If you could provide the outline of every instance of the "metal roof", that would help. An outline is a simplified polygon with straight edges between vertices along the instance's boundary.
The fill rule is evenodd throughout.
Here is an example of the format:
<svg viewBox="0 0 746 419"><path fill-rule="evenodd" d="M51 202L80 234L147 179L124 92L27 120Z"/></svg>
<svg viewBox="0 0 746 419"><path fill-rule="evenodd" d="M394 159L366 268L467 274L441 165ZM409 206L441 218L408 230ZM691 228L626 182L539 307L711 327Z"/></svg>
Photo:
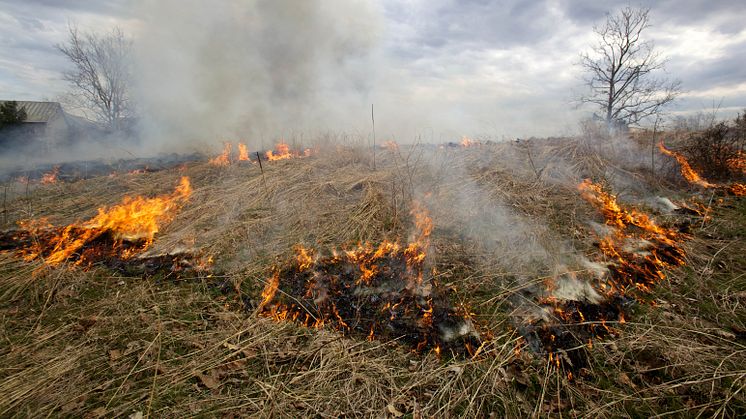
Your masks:
<svg viewBox="0 0 746 419"><path fill-rule="evenodd" d="M47 102L25 101L16 101L19 108L24 108L27 114L27 119L23 122L47 122L60 112L62 111L61 105L57 102ZM0 105L11 101L4 100L0 100Z"/></svg>

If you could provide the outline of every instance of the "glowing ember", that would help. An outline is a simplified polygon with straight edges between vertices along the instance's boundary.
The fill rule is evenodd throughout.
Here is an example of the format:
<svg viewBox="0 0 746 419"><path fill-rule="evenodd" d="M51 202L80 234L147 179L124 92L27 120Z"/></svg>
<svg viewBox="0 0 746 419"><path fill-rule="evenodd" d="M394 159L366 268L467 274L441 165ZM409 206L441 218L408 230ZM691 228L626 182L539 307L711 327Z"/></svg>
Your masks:
<svg viewBox="0 0 746 419"><path fill-rule="evenodd" d="M302 246L295 246L296 256L287 267L275 269L262 292L259 307L260 315L280 321L296 321L308 327L330 327L343 333L369 340L380 338L398 339L409 344L418 352L430 348L439 356L444 349L456 353L474 353L479 344L479 335L472 324L469 313L462 307L452 308L447 291L438 287L435 281L425 276L424 261L432 224L425 208L416 204L412 212L418 230L406 247L396 242L384 241L376 247L365 242L324 257Z"/></svg>
<svg viewBox="0 0 746 419"><path fill-rule="evenodd" d="M248 148L245 144L241 143L238 143L239 155L238 160L241 161L250 161Z"/></svg>
<svg viewBox="0 0 746 419"><path fill-rule="evenodd" d="M57 182L57 178L60 169L59 166L55 166L52 171L43 175L40 182L43 184L52 184Z"/></svg>
<svg viewBox="0 0 746 419"><path fill-rule="evenodd" d="M90 263L98 259L101 255L126 259L148 248L152 243L161 225L171 221L176 213L191 194L191 187L188 177L182 177L180 183L172 194L153 198L135 197L125 197L122 203L110 208L103 207L98 209L98 214L89 220L81 223L76 223L60 228L53 228L45 222L24 222L18 224L27 231L20 235L32 236L31 244L21 251L26 260L41 258L49 265L57 265L65 261L74 260L78 264Z"/></svg>
<svg viewBox="0 0 746 419"><path fill-rule="evenodd" d="M728 159L727 164L729 169L733 172L742 174L746 174L746 156L743 151L739 151L736 157Z"/></svg>
<svg viewBox="0 0 746 419"><path fill-rule="evenodd" d="M728 191L733 195L738 196L746 196L746 184L736 183L733 184L728 187Z"/></svg>
<svg viewBox="0 0 746 419"><path fill-rule="evenodd" d="M212 159L210 159L209 163L216 166L228 166L230 163L230 157L232 149L232 144L226 141L224 144L223 152L219 155Z"/></svg>

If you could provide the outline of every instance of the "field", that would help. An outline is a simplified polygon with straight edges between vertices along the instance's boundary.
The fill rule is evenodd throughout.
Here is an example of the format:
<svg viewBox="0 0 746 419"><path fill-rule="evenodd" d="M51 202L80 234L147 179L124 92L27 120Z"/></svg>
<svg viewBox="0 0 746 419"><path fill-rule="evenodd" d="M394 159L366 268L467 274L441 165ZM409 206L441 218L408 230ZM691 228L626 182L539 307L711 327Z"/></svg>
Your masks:
<svg viewBox="0 0 746 419"><path fill-rule="evenodd" d="M307 417L371 416L406 417L571 417L746 416L746 200L720 189L692 186L681 177L677 160L653 150L645 139L605 142L568 138L501 143L399 146L391 144L377 150L374 162L370 148L319 140L309 156L262 162L192 162L157 172L116 174L75 181L25 185L13 181L5 185L3 230L12 230L20 220L44 218L56 227L96 217L98 207L112 207L128 196L168 196L186 175L192 191L167 223L162 224L142 256L176 255L192 262L178 271L165 264L146 274L112 268L101 263L52 265L42 257L25 259L11 248L0 254L0 417ZM277 309L269 310L272 276L304 272L298 248L330 257L333 248L359 256L366 242L374 249L384 242L419 245L421 264L389 262L402 254L390 251L386 276L423 273L426 285L399 287L411 291L415 312L424 302L473 326L468 345L443 338L444 329L416 317L413 329L434 330L420 346L383 315L368 314L370 337L325 312L326 325L281 319ZM577 300L597 308L594 268L609 262L598 243L612 223L577 187L586 178L615 198L624 211L640 211L667 232L683 260L655 264L654 281L629 284L615 315L594 319L562 317L558 310ZM580 346L549 344L535 333L553 322L536 316L560 317L557 330L583 335ZM433 229L425 232L416 207L425 210ZM314 304L301 302L280 286L299 311ZM654 240L642 233L640 243L648 248Z"/></svg>

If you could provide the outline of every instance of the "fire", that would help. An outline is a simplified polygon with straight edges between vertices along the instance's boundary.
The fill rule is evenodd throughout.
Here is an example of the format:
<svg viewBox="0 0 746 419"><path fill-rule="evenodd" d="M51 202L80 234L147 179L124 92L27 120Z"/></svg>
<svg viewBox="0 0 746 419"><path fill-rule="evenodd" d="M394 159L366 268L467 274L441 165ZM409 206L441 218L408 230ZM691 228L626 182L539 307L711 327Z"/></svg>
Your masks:
<svg viewBox="0 0 746 419"><path fill-rule="evenodd" d="M416 233L405 250L406 255L410 264L422 264L426 256L426 250L429 245L429 238L433 227L432 220L429 216L427 209L422 206L418 201L415 201L411 210L411 214L414 218Z"/></svg>
<svg viewBox="0 0 746 419"><path fill-rule="evenodd" d="M232 144L229 142L224 142L224 145L222 153L214 158L209 160L209 163L216 166L226 166L230 165L230 157L232 149Z"/></svg>
<svg viewBox="0 0 746 419"><path fill-rule="evenodd" d="M588 278L598 296L583 301L556 298L552 295L557 285L550 280L546 288L547 295L539 299L539 303L550 319L541 318L521 327L529 343L542 347L552 365L579 368L587 361L583 351L593 347L593 340L618 335L619 331L610 325L627 323L625 310L637 295L650 293L652 285L666 278L665 272L667 268L685 264L684 252L679 242L684 236L679 232L657 224L646 214L634 209L628 209L618 203L616 197L589 180L585 180L577 186L582 197L596 207L603 216L605 224L611 228L611 233L599 239L598 248L600 253L594 262L606 267L606 273L601 277Z"/></svg>
<svg viewBox="0 0 746 419"><path fill-rule="evenodd" d="M651 235L656 239L667 244L673 244L673 240L678 237L678 233L672 230L666 229L657 225L650 219L648 215L634 209L628 210L622 209L616 201L616 197L603 191L600 185L592 183L589 179L585 179L578 187L582 197L587 201L591 203L599 209L604 216L607 225L617 228L620 234L630 226L635 226Z"/></svg>
<svg viewBox="0 0 746 419"><path fill-rule="evenodd" d="M739 183L735 183L731 185L730 185L728 190L732 195L739 196L746 196L746 184Z"/></svg>
<svg viewBox="0 0 746 419"><path fill-rule="evenodd" d="M265 155L267 160L271 161L291 159L294 158L309 157L312 153L311 149L305 149L302 154L297 152L291 151L289 145L282 141L275 145L275 149L267 151Z"/></svg>
<svg viewBox="0 0 746 419"><path fill-rule="evenodd" d="M249 154L248 147L243 143L238 142L239 155L238 160L241 161L249 161Z"/></svg>
<svg viewBox="0 0 746 419"><path fill-rule="evenodd" d="M741 183L733 183L729 185L718 184L714 184L702 179L700 175L692 169L685 157L679 153L667 149L661 140L658 145L660 151L667 155L674 157L679 162L682 176L690 183L695 184L704 188L717 188L736 196L746 196L746 185ZM746 173L746 158L745 160L741 151L737 157L729 159L727 163L729 168L735 172Z"/></svg>
<svg viewBox="0 0 746 419"><path fill-rule="evenodd" d="M267 151L266 154L267 159L271 161L289 159L293 157L290 153L289 146L283 142L279 142L275 147L275 153L271 150Z"/></svg>
<svg viewBox="0 0 746 419"><path fill-rule="evenodd" d="M301 246L297 246L296 250L297 252L297 257L298 267L300 271L304 271L310 268L313 263L313 259L305 248Z"/></svg>
<svg viewBox="0 0 746 419"><path fill-rule="evenodd" d="M389 140L391 141L385 141L381 146L381 148L386 149L390 151L398 151L399 149L399 145L395 141Z"/></svg>
<svg viewBox="0 0 746 419"><path fill-rule="evenodd" d="M260 315L279 321L295 321L312 328L328 327L369 340L385 337L396 338L408 343L418 352L430 348L439 356L444 349L456 352L466 352L478 346L479 337L472 325L465 309L449 307L446 291L440 289L432 279L425 279L425 257L432 228L432 221L423 205L415 203L411 212L417 230L408 244L404 246L395 241L385 240L376 246L369 243L360 243L353 247L331 252L330 256L319 255L315 250L300 246L295 246L295 256L287 267L274 269L262 292L258 311Z"/></svg>
<svg viewBox="0 0 746 419"><path fill-rule="evenodd" d="M746 174L746 155L743 151L739 151L736 157L733 157L727 160L727 164L730 170L734 172L737 172L742 174Z"/></svg>
<svg viewBox="0 0 746 419"><path fill-rule="evenodd" d="M633 285L637 288L647 292L650 285L665 278L663 270L670 266L684 265L683 252L678 242L682 235L676 231L659 226L645 214L633 209L627 210L620 207L614 196L604 192L600 186L586 179L578 187L583 198L597 207L604 216L606 224L615 228L614 234L601 240L599 247L602 252L614 264L609 266L612 278L618 283L606 283L610 288L616 290L622 285Z"/></svg>
<svg viewBox="0 0 746 419"><path fill-rule="evenodd" d="M25 252L25 259L30 260L42 257L48 265L57 265L68 260L76 260L77 265L95 259L96 248L110 241L111 248L104 251L125 259L150 247L162 224L171 221L182 204L190 197L192 190L188 177L182 177L173 194L151 198L137 197L125 197L122 203L110 208L100 207L96 216L84 222L71 224L62 228L51 230L48 224L41 226L37 223L18 223L25 228L32 227L31 232L38 237L35 244Z"/></svg>
<svg viewBox="0 0 746 419"><path fill-rule="evenodd" d="M47 173L44 174L41 179L41 183L44 184L52 184L57 182L57 178L60 169L59 166L55 166L51 172Z"/></svg>
<svg viewBox="0 0 746 419"><path fill-rule="evenodd" d="M463 147L467 148L468 147L480 146L482 142L475 140L471 139L465 136L463 136L461 141L459 144Z"/></svg>
<svg viewBox="0 0 746 419"><path fill-rule="evenodd" d="M676 159L680 165L682 176L689 182L705 188L712 188L718 186L702 179L698 173L694 170L692 168L684 156L679 153L673 151L666 148L662 140L661 140L658 145L659 150L663 153Z"/></svg>

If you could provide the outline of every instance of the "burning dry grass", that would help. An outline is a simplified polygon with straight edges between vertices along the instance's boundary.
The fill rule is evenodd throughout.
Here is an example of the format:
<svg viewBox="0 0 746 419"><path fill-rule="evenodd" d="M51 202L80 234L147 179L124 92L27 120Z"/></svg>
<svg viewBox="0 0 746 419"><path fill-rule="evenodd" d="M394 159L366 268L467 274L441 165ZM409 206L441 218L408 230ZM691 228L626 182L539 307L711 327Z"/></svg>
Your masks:
<svg viewBox="0 0 746 419"><path fill-rule="evenodd" d="M714 208L711 223L695 219L694 238L687 246L687 268L672 271L654 292L653 304L637 304L617 338L594 343L586 366L569 381L566 372L532 354L515 328L511 295L532 298L533 290L542 290L553 256L529 266L524 258L501 255L474 242L460 216L437 207L437 201L466 187L484 188L484 202L511 208L510 229L522 222L545 226L537 240L551 253L568 245L583 254L594 246L586 223L597 211L582 200L574 185L560 182L567 171L589 177L604 172L603 160L567 146L532 144L530 156L523 145L487 146L448 150L450 158L434 159L421 150L405 148L379 157L377 171L372 172L368 155L348 148L322 150L315 156L266 164L263 177L257 165L217 167L206 163L132 177L102 178L64 184L61 190L42 189L8 202L6 228L17 220L47 216L56 226L95 216L97 207L114 205L127 195L157 196L168 193L182 175L190 176L193 192L176 217L159 232L149 252L157 254L187 250L214 257L213 274L173 279L157 275L147 280L102 269L53 268L0 253L0 307L5 345L0 350L0 416L124 416L137 412L156 417L241 415L263 417L338 416L342 415L431 417L453 415L484 417L493 412L498 416L648 416L667 413L737 416L745 410L744 284L743 201ZM424 187L434 193L424 204L431 209L435 225L430 238L427 273L449 292L449 303L469 306L481 331L490 334L478 356L439 360L433 352L415 353L392 334L381 341L262 318L262 295L273 268L296 258L295 245L319 249L407 238L416 228L409 209ZM559 151L573 166L552 168L547 157ZM495 156L506 153L521 157L499 166ZM441 170L461 158L466 171ZM322 256L308 272L328 265ZM506 253L515 241L496 248Z"/></svg>
<svg viewBox="0 0 746 419"><path fill-rule="evenodd" d="M191 194L191 186L187 177L182 177L180 183L171 195L147 198L141 196L125 197L121 203L110 208L102 207L98 208L98 214L85 222L78 222L62 227L55 228L43 219L20 220L18 224L22 228L2 235L3 244L1 248L5 249L14 247L26 261L40 259L53 267L67 261L72 261L79 265L87 266L105 259L115 259L126 260L150 247L162 224L169 222L175 217L179 209Z"/></svg>

